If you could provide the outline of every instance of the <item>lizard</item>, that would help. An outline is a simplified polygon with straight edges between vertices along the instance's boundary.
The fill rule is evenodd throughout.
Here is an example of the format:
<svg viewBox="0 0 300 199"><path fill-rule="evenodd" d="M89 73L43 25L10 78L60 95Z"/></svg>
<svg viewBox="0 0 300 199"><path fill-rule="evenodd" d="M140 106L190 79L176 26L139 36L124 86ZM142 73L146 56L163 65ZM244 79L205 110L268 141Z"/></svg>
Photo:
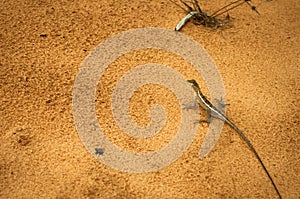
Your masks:
<svg viewBox="0 0 300 199"><path fill-rule="evenodd" d="M250 141L240 129L227 117L217 108L213 105L201 91L201 90L197 82L193 79L189 80L186 81L190 84L194 91L195 96L195 100L194 102L195 104L197 100L199 104L204 110L205 110L208 116L208 120L200 120L200 122L205 122L209 123L212 117L212 116L220 119L227 123L227 124L239 134L249 147L256 157L260 163L271 182L279 197L280 198L282 198L280 193L276 185L268 171L257 152L254 147Z"/></svg>

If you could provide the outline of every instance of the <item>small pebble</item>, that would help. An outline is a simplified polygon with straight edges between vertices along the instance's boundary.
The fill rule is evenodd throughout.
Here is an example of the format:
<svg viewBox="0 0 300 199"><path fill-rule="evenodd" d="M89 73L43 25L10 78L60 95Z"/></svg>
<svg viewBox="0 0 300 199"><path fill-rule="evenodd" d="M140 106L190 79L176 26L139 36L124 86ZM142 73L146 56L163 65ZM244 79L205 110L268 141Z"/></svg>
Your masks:
<svg viewBox="0 0 300 199"><path fill-rule="evenodd" d="M95 148L95 154L98 155L103 155L104 153L103 149L101 148Z"/></svg>
<svg viewBox="0 0 300 199"><path fill-rule="evenodd" d="M41 36L39 37L43 37L46 38L47 36L47 34L43 33L39 35Z"/></svg>

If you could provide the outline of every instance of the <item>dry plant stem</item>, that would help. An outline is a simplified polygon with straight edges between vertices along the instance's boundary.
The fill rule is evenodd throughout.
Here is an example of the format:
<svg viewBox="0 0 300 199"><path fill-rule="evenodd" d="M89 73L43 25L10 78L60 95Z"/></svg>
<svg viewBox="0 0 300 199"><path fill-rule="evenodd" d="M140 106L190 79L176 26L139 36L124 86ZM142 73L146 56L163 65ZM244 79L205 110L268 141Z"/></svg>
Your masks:
<svg viewBox="0 0 300 199"><path fill-rule="evenodd" d="M171 0L170 1L172 2L188 13L177 25L175 29L175 30L179 31L189 20L192 20L195 24L204 25L204 26L213 28L214 27L218 28L223 26L223 23L227 23L228 22L228 18L227 16L225 20L218 19L217 16L219 16L235 8L240 6L245 3L246 3L250 6L252 10L256 11L259 14L255 6L254 6L249 2L252 0L237 0L224 6L212 14L211 15L204 12L202 10L199 5L197 0L188 1L193 5L191 7L189 4L182 0L180 0L181 3L186 6L187 10L182 7L175 2Z"/></svg>
<svg viewBox="0 0 300 199"><path fill-rule="evenodd" d="M215 12L210 16L215 17L216 17L225 13L226 12L227 12L239 6L240 6L245 3L245 1L240 2L241 0L240 0L233 2L223 7ZM224 9L234 4L235 4L237 3L239 4L235 5L232 7L228 9ZM238 3L239 1L240 3Z"/></svg>

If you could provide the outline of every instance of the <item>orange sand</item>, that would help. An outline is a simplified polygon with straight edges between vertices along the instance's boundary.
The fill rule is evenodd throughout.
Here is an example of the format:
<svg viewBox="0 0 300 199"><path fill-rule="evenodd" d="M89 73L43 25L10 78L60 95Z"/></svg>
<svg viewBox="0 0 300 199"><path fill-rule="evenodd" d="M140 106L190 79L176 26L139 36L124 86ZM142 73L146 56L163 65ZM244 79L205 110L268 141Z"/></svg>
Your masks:
<svg viewBox="0 0 300 199"><path fill-rule="evenodd" d="M139 27L160 27L172 30L184 14L180 8L166 0L158 1L104 1L95 0L71 1L34 1L13 0L0 2L0 37L1 41L0 72L0 111L1 115L0 126L1 145L0 158L0 198L86 198L274 198L276 193L260 165L244 142L227 125L223 130L221 137L213 151L204 160L197 157L198 151L207 130L207 124L200 125L195 140L187 152L179 159L168 167L153 173L137 174L121 173L100 163L87 151L79 138L73 121L72 108L72 91L76 75L83 60L97 45L117 33ZM227 114L247 135L261 156L284 198L300 198L300 192L300 121L299 67L300 57L300 5L298 0L276 1L253 1L261 13L260 17L245 5L230 12L234 25L231 29L213 31L189 22L181 31L202 45L212 57L220 71L226 88L228 107ZM110 138L128 150L135 150L134 146L143 147L140 143L131 144L129 139L113 134ZM204 0L199 2L205 11L210 11L223 6L224 2L217 1L213 3ZM167 108L173 115L171 123L179 125L175 112L179 109L172 97L173 106ZM173 137L177 128L169 124L165 130L166 142ZM163 135L157 142L142 151L152 150L164 144ZM116 76L125 72L121 66L127 64L124 58L115 72ZM193 70L184 72L192 78L198 78ZM147 124L149 118L143 116L137 123ZM106 110L97 103L97 114ZM163 103L165 99L160 99L159 95L154 95L155 101ZM110 79L109 75L102 78L100 85L105 85L106 79ZM151 87L148 91L141 91L141 97L151 93ZM138 98L133 98L131 104L138 103ZM160 57L159 61L164 64L164 58ZM40 37L44 33L48 37ZM103 123L110 123L104 119Z"/></svg>

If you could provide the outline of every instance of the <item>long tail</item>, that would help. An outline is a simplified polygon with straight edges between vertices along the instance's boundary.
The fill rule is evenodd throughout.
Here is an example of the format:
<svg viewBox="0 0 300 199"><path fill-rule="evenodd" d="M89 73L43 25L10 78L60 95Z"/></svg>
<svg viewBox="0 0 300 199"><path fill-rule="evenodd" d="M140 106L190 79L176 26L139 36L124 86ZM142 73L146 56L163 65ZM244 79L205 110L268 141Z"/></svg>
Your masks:
<svg viewBox="0 0 300 199"><path fill-rule="evenodd" d="M238 127L234 125L235 124L231 121L226 117L225 116L225 121L240 135L250 148L251 150L255 155L262 166L264 170L268 176L279 197L280 198L282 198L280 193L277 187L268 171L261 159L260 157L253 146L250 141L244 134L239 128L238 130Z"/></svg>

